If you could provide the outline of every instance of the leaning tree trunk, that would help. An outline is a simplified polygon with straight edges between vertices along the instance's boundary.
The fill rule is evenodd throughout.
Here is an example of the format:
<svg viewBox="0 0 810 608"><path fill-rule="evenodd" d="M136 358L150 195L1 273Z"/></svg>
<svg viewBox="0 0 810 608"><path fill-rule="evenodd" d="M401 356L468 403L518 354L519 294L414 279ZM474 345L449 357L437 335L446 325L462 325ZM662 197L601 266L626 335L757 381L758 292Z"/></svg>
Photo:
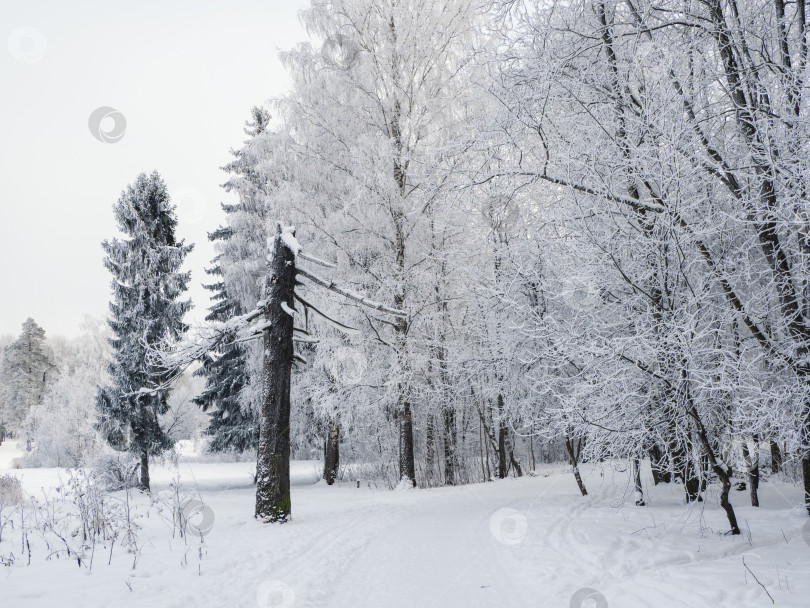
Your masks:
<svg viewBox="0 0 810 608"><path fill-rule="evenodd" d="M722 484L720 496L720 504L725 512L730 525L730 534L737 535L741 533L739 527L733 507L729 500L729 495L731 487L731 470L723 465L718 459L711 444L705 427L692 401L691 397L687 392L688 414L693 420L697 429L697 436L706 456L708 457L711 468Z"/></svg>
<svg viewBox="0 0 810 608"><path fill-rule="evenodd" d="M337 414L330 419L328 432L325 444L324 472L323 477L326 481L328 485L333 485L338 473L339 463L339 422Z"/></svg>
<svg viewBox="0 0 810 608"><path fill-rule="evenodd" d="M570 438L569 434L566 432L564 436L565 447L569 456L569 460L572 467L574 476L582 495L585 496L588 494L580 473L578 467L579 453L581 450L581 439L577 450L575 450L573 443Z"/></svg>
<svg viewBox="0 0 810 608"><path fill-rule="evenodd" d="M293 358L293 316L282 308L282 302L292 311L296 270L294 253L283 243L280 226L274 241L269 280L265 291L267 328L264 332L263 378L263 401L261 413L257 471L257 483L255 516L267 522L287 522L291 516L290 479L289 473L290 455L290 397L291 369Z"/></svg>

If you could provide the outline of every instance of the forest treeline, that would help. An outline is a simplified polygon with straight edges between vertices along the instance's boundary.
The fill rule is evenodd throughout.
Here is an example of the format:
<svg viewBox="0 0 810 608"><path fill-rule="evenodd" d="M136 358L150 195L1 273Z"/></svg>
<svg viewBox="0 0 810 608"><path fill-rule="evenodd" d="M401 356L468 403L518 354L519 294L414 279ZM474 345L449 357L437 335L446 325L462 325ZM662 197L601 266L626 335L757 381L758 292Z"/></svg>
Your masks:
<svg viewBox="0 0 810 608"><path fill-rule="evenodd" d="M678 481L687 501L699 500L708 482L718 482L731 530L739 530L728 495L733 482L746 481L755 504L761 457L802 485L810 512L810 220L808 216L807 21L805 2L776 0L588 0L566 3L520 0L479 3L456 0L314 0L301 16L312 40L280 55L292 81L289 94L252 109L245 141L225 167L235 202L223 205L227 222L209 234L219 251L210 269L214 322L253 310L264 295L268 245L277 221L293 226L306 250L335 264L334 279L409 316L393 319L302 286L309 306L295 320L319 341L296 346L299 359L293 378L292 450L301 456L324 449L330 478L342 461L356 467L353 474L432 487L527 473L541 461L565 459L573 465L601 460L650 461L656 481ZM208 383L198 401L209 413L213 449L254 450L261 399L261 343L232 342L207 357L199 373Z"/></svg>

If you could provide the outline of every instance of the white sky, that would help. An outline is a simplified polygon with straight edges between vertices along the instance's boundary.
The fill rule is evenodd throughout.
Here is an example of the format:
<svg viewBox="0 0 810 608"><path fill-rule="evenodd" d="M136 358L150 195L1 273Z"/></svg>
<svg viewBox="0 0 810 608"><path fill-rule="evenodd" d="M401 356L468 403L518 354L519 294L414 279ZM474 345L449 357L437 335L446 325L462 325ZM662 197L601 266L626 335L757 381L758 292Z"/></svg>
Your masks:
<svg viewBox="0 0 810 608"><path fill-rule="evenodd" d="M277 50L290 48L307 37L296 15L308 4L305 0L142 0L138 2L26 0L0 0L0 83L0 334L19 334L22 322L31 315L49 334L76 335L84 312L99 316L106 314L110 293L110 275L103 266L102 240L116 235L111 208L125 186L142 171L159 170L179 207L179 236L197 245L185 264L192 272L190 295L196 307L190 319L202 319L210 302L200 282L211 280L203 271L215 253L205 235L224 221L219 202L233 200L219 187L227 178L219 168L230 160L229 149L239 147L246 137L242 130L251 107L286 91L289 82L277 57ZM93 137L88 126L89 115L100 106L112 106L126 117L126 133L118 143L104 144ZM22 28L34 28L35 35L21 37Z"/></svg>

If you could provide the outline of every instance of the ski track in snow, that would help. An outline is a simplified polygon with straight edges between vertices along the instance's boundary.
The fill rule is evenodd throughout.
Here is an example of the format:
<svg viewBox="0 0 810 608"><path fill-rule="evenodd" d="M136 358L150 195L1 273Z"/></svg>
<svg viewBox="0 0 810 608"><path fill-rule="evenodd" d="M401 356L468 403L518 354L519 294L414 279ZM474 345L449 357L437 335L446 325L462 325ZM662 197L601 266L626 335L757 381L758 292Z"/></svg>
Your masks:
<svg viewBox="0 0 810 608"><path fill-rule="evenodd" d="M800 607L810 605L810 548L800 534L807 519L799 507L799 489L776 480L762 483L762 510L746 507L747 493L732 493L744 535L736 537L722 536L727 524L713 492L704 503L687 507L681 503L681 487L674 484L654 487L645 479L648 507L636 508L629 497L621 507L627 474L606 468L583 471L592 495L581 497L569 472L498 482L429 490L374 490L347 483L330 488L318 481L314 463L293 463L293 521L285 525L264 525L252 519L253 488L249 480L250 463L180 464L185 491L197 492L217 516L206 540L171 538L171 528L153 512L142 522L140 563L132 571L132 556L118 550L110 567L103 551L90 572L65 559L46 561L41 550L33 554L31 566L0 567L0 604L3 608L128 606L153 608L196 607L370 608L569 607L573 593L586 586L602 593L610 608L725 607L771 606L770 599L742 565L742 557L780 606ZM30 493L56 484L59 469L13 470ZM153 494L167 489L175 472L157 465L153 469ZM10 462L0 447L0 466L7 467ZM0 554L8 554L11 541L3 540ZM140 495L136 500L146 510L147 500Z"/></svg>

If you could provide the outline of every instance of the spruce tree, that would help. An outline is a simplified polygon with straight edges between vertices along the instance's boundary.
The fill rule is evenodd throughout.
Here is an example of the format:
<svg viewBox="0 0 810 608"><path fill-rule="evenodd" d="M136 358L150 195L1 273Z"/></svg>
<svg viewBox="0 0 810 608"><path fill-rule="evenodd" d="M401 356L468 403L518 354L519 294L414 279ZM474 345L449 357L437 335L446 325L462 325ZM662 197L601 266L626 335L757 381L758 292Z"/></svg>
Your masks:
<svg viewBox="0 0 810 608"><path fill-rule="evenodd" d="M122 194L113 209L117 225L124 236L103 242L105 265L113 276L109 324L115 336L109 341L113 349L113 359L109 367L111 384L98 390L97 402L100 418L98 426L112 446L130 451L140 458L140 488L149 491L149 455L158 455L173 445L173 441L161 427L160 416L168 410L168 389L146 390L161 386L168 380L169 372L150 368L147 357L149 345L167 338L176 338L187 329L182 319L191 306L191 301L178 299L186 291L190 273L180 271L183 261L193 246L177 240L175 234L177 219L164 182L157 171L148 176L142 173Z"/></svg>
<svg viewBox="0 0 810 608"><path fill-rule="evenodd" d="M227 216L227 225L209 234L209 240L216 242L219 253L212 261L213 267L205 272L221 280L205 287L212 292L215 303L209 310L208 320L223 321L252 309L260 296L259 284L265 270L266 244L266 216L263 199L267 178L256 170L255 150L248 147L233 152L234 159L222 169L233 176L222 186L226 191L238 195L239 203L221 205ZM259 406L259 396L248 387L250 349L242 345L228 345L221 348L218 353L206 356L195 374L207 378L206 390L194 401L211 417L208 432L213 436L210 451L242 451L258 448L258 407L253 408L253 415L244 406L252 400ZM253 107L244 132L254 141L266 131L271 117L265 108ZM261 383L253 382L254 390ZM230 283L230 293L225 286Z"/></svg>
<svg viewBox="0 0 810 608"><path fill-rule="evenodd" d="M211 415L208 432L212 437L209 451L218 452L234 450L240 452L258 447L258 423L255 416L242 411L241 393L247 382L246 357L243 349L237 343L223 347L219 353L205 355L201 367L193 374L206 377L206 389L193 401ZM228 295L221 266L221 254L213 259L214 266L206 271L209 275L220 277L220 281L203 286L214 293L211 298L215 303L209 308L208 321L225 321L234 316L245 313L237 301ZM209 234L209 241L226 241L233 235L231 228L222 227ZM227 212L234 206L223 205L223 209Z"/></svg>
<svg viewBox="0 0 810 608"><path fill-rule="evenodd" d="M20 429L23 421L31 408L41 402L50 381L56 374L56 367L52 361L45 339L45 332L31 317L22 324L22 332L17 340L5 348L0 376L0 384L3 388L2 403L0 403L0 424L5 432L14 433Z"/></svg>

